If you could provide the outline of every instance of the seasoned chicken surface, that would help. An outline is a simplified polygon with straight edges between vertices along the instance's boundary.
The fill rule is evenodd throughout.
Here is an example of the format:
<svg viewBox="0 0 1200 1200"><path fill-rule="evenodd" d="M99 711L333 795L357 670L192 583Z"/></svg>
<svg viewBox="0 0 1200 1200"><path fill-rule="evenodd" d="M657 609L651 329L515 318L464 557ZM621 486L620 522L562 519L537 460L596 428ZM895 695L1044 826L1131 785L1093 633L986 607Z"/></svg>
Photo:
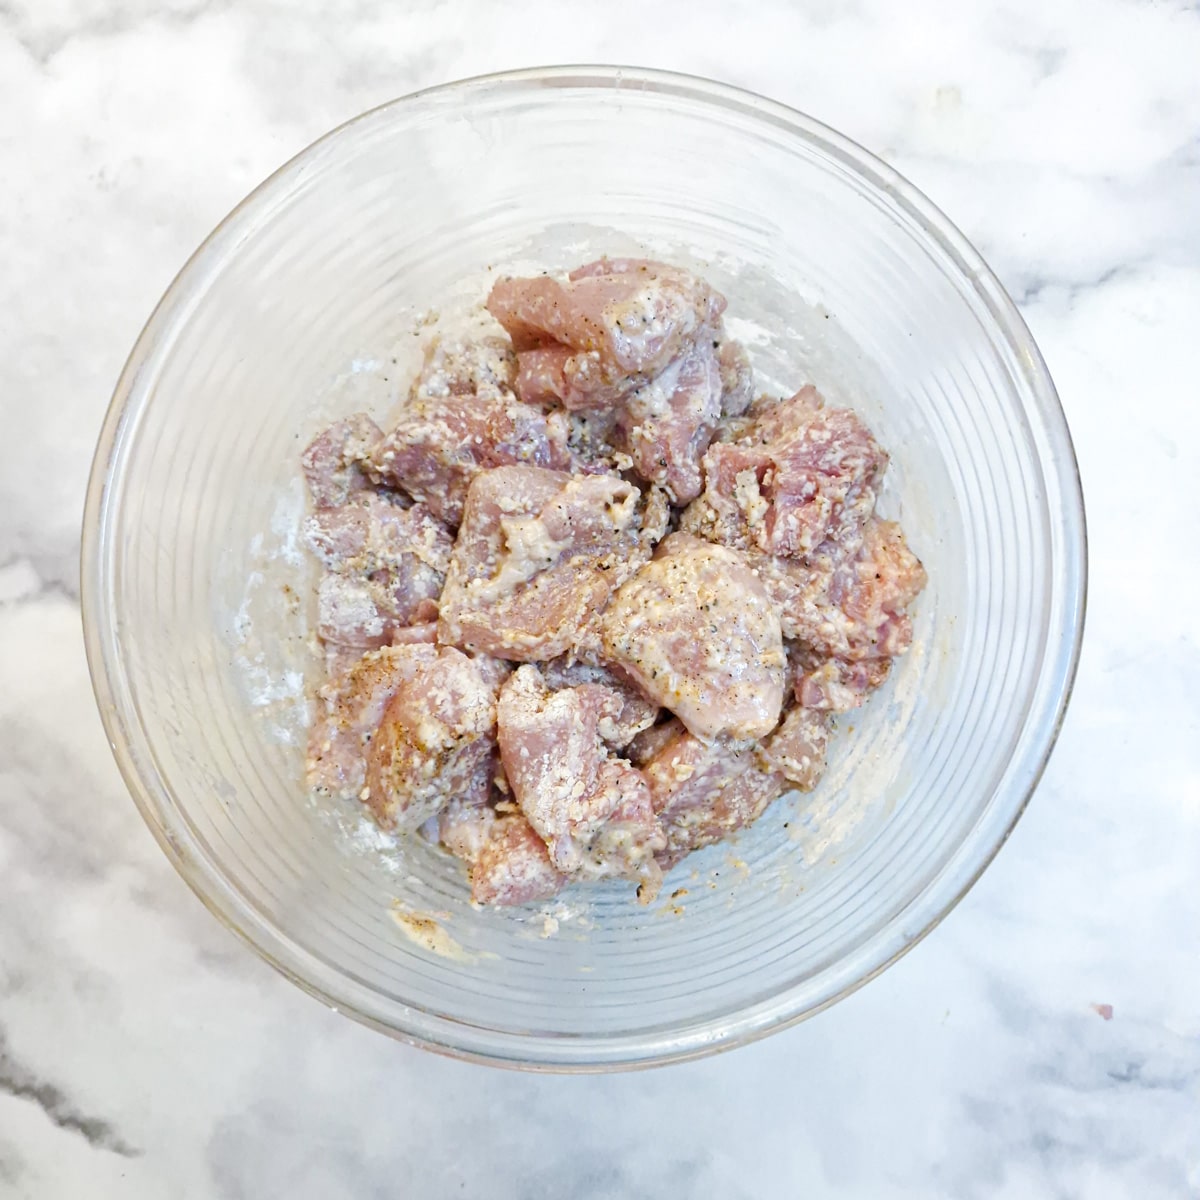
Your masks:
<svg viewBox="0 0 1200 1200"><path fill-rule="evenodd" d="M502 688L498 708L500 751L507 781L526 818L548 847L551 862L562 874L597 878L613 874L645 879L655 892L661 877L653 855L665 845L652 811L647 783L636 767L609 752L600 734L600 721L617 717L621 701L610 688L588 683L551 691L535 666L521 666Z"/></svg>
<svg viewBox="0 0 1200 1200"><path fill-rule="evenodd" d="M645 260L602 259L574 270L564 281L547 275L497 281L488 298L487 307L510 336L518 354L537 348L560 347L557 373L549 369L546 379L566 409L604 408L660 372L692 341L700 329L716 323L725 307L725 299L689 271Z"/></svg>
<svg viewBox="0 0 1200 1200"><path fill-rule="evenodd" d="M704 456L705 491L684 516L683 527L689 531L738 548L754 547L770 555L803 558L827 540L838 541L870 512L888 459L867 429L851 410L827 408L816 389L808 386L789 399L771 404L755 403L737 425L737 437L712 444Z"/></svg>
<svg viewBox="0 0 1200 1200"><path fill-rule="evenodd" d="M435 663L438 651L432 644L385 646L364 654L332 678L318 691L317 716L310 729L306 767L311 787L342 797L359 797L365 780L370 742L378 730L389 703L404 682L423 667Z"/></svg>
<svg viewBox="0 0 1200 1200"><path fill-rule="evenodd" d="M641 768L667 845L658 858L663 868L668 868L692 851L722 840L753 822L787 788L785 777L760 763L752 742L704 741L681 727Z"/></svg>
<svg viewBox="0 0 1200 1200"><path fill-rule="evenodd" d="M589 641L589 631L614 590L648 557L666 525L666 505L614 475L575 476L532 467L507 467L483 473L472 483L440 602L439 640L519 661L547 661Z"/></svg>
<svg viewBox="0 0 1200 1200"><path fill-rule="evenodd" d="M494 343L466 344L435 343L398 422L374 447L364 466L373 479L425 503L435 516L454 526L461 520L466 494L473 479L484 469L523 462L540 467L565 468L571 465L566 417L519 401L511 389L514 367L511 352Z"/></svg>
<svg viewBox="0 0 1200 1200"><path fill-rule="evenodd" d="M761 583L738 552L682 534L673 534L665 540L654 559L640 568L615 594L601 621L605 657L633 680L648 697L676 714L695 736L710 740L720 735L750 739L768 734L778 721L783 698L786 661L779 618Z"/></svg>
<svg viewBox="0 0 1200 1200"><path fill-rule="evenodd" d="M490 791L492 762L495 750L496 694L476 662L453 647L441 647L403 680L387 704L368 751L366 782L361 796L382 828L415 829L440 812L455 796L484 801Z"/></svg>
<svg viewBox="0 0 1200 1200"><path fill-rule="evenodd" d="M337 507L319 508L307 521L305 531L308 546L327 569L318 586L318 633L325 643L369 650L390 643L407 627L437 619L437 601L443 588L453 543L448 531L422 504L405 507L374 492L362 491Z"/></svg>
<svg viewBox="0 0 1200 1200"><path fill-rule="evenodd" d="M725 298L691 270L650 260L601 258L567 274L499 279L486 302L501 331L470 340L434 338L402 409L384 430L364 413L340 421L313 439L300 458L314 506L303 533L320 567L314 623L329 677L317 694L305 765L315 791L364 804L380 827L431 837L462 863L477 905L518 905L544 900L576 881L627 880L647 902L679 860L754 823L777 797L818 787L837 718L866 702L913 640L910 608L927 579L898 524L875 514L888 456L853 410L829 407L811 385L782 400L757 393L751 358L724 328Z"/></svg>

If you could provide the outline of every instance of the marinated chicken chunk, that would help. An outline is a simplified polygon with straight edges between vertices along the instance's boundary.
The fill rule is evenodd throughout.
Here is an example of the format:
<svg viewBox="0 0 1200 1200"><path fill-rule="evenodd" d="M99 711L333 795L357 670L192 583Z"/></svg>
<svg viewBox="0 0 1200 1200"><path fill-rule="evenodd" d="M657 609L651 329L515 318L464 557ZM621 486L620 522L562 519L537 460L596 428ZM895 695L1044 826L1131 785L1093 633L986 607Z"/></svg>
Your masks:
<svg viewBox="0 0 1200 1200"><path fill-rule="evenodd" d="M609 753L600 734L600 722L617 716L621 702L603 685L588 684L551 691L535 666L519 667L502 689L498 705L498 732L501 757L509 787L532 827L547 845L553 867L565 874L596 878L612 875L640 878L655 893L661 877L653 855L665 845L652 812L646 781L630 763Z"/></svg>
<svg viewBox="0 0 1200 1200"><path fill-rule="evenodd" d="M754 742L703 741L682 728L641 768L667 845L657 858L662 868L667 869L689 853L723 839L754 822L769 804L788 788L783 774L761 767Z"/></svg>
<svg viewBox="0 0 1200 1200"><path fill-rule="evenodd" d="M472 901L478 904L508 906L548 899L560 890L567 879L551 865L545 842L535 833L522 813L507 801L499 805L470 803L455 797L438 816L436 833L443 847L466 865Z"/></svg>
<svg viewBox="0 0 1200 1200"><path fill-rule="evenodd" d="M515 367L511 351L499 343L486 342L470 344L436 343L396 425L378 442L366 462L366 470L377 483L397 488L426 505L435 516L454 527L460 522L469 483L483 470L501 465L521 463L560 469L570 467L567 417L518 401L511 388Z"/></svg>
<svg viewBox="0 0 1200 1200"><path fill-rule="evenodd" d="M378 730L390 701L404 682L437 660L437 649L430 645L387 646L364 654L347 669L329 680L318 692L317 716L310 730L306 768L310 787L344 798L359 797L365 780L370 742Z"/></svg>
<svg viewBox="0 0 1200 1200"><path fill-rule="evenodd" d="M722 383L719 365L710 338L704 338L678 355L660 374L631 393L622 404L616 420L616 443L631 456L633 468L643 480L663 486L674 504L684 504L698 497L703 486L701 459L711 440L722 410Z"/></svg>
<svg viewBox="0 0 1200 1200"><path fill-rule="evenodd" d="M384 434L369 416L359 413L334 424L311 442L301 456L302 471L314 502L318 508L344 505L351 495L370 486L363 465Z"/></svg>
<svg viewBox="0 0 1200 1200"><path fill-rule="evenodd" d="M763 742L758 754L758 762L766 771L780 775L800 790L811 791L825 771L829 729L828 718L824 712L798 706L787 713L777 729Z"/></svg>
<svg viewBox="0 0 1200 1200"><path fill-rule="evenodd" d="M795 657L794 680L794 695L799 704L809 709L837 713L847 712L859 707L866 699L869 693L885 681L890 669L892 658L878 658L854 661L837 658L826 658L810 651L803 651Z"/></svg>
<svg viewBox="0 0 1200 1200"><path fill-rule="evenodd" d="M548 686L554 690L584 685L602 689L612 697L612 702L605 705L598 726L601 737L611 748L620 749L626 747L643 731L653 726L661 710L636 687L623 680L606 667L571 661L568 655L544 664L542 672Z"/></svg>
<svg viewBox="0 0 1200 1200"><path fill-rule="evenodd" d="M725 298L689 270L648 260L601 258L563 276L500 279L486 301L505 336L434 340L395 424L385 433L363 413L335 424L307 447L300 462L315 506L304 535L322 570L317 587L317 631L330 676L318 695L306 760L311 788L363 804L382 828L421 832L463 863L475 904L518 905L546 899L577 880L629 880L648 901L678 860L753 823L781 793L813 790L822 777L835 716L861 705L913 640L909 608L927 581L899 526L874 513L888 457L855 412L827 406L812 386L780 401L759 395L747 351L725 331Z"/></svg>
<svg viewBox="0 0 1200 1200"><path fill-rule="evenodd" d="M716 343L718 365L722 387L721 414L726 418L743 416L754 398L754 380L753 371L748 355L741 344L731 339L722 339Z"/></svg>
<svg viewBox="0 0 1200 1200"><path fill-rule="evenodd" d="M379 826L414 830L444 809L452 798L483 802L491 788L491 763L495 751L496 693L474 660L452 647L442 647L403 680L387 704L368 750L366 780L361 799L369 806Z"/></svg>
<svg viewBox="0 0 1200 1200"><path fill-rule="evenodd" d="M521 813L498 815L490 826L488 837L469 866L468 873L475 903L509 906L550 898L560 890L567 880L552 864L546 844Z"/></svg>
<svg viewBox="0 0 1200 1200"><path fill-rule="evenodd" d="M421 504L406 508L373 492L364 491L338 507L319 508L305 526L306 542L327 570L318 587L318 633L326 643L368 649L387 644L406 627L434 620L453 544L444 526Z"/></svg>
<svg viewBox="0 0 1200 1200"><path fill-rule="evenodd" d="M778 616L760 582L737 552L680 533L666 538L655 557L618 590L601 621L604 654L653 700L675 713L695 736L708 740L723 734L737 738L756 738L769 732L776 724L782 704L786 661Z"/></svg>
<svg viewBox="0 0 1200 1200"><path fill-rule="evenodd" d="M517 366L514 390L522 401L535 405L548 405L560 400L570 390L565 374L568 363L576 353L569 347L555 343L547 345L538 345L516 354Z"/></svg>
<svg viewBox="0 0 1200 1200"><path fill-rule="evenodd" d="M613 412L612 444L630 458L633 469L643 481L663 486L674 504L684 504L698 496L703 485L700 461L723 412L741 412L749 402L749 363L742 348L726 337L719 322L726 300L689 272L642 260L601 260L573 272L565 282L546 276L498 281L489 298L489 308L511 334L518 350L517 395L530 404L561 403L566 409Z"/></svg>
<svg viewBox="0 0 1200 1200"><path fill-rule="evenodd" d="M500 279L491 290L486 306L509 334L518 353L557 344L571 352L542 360L554 366L537 374L568 410L606 407L664 369L703 326L711 326L723 312L726 300L701 280L685 270L645 260L603 259L572 271L565 282L550 276Z"/></svg>
<svg viewBox="0 0 1200 1200"><path fill-rule="evenodd" d="M895 657L909 648L913 628L906 609L925 586L926 574L919 560L911 553L898 523L870 518L865 525L855 553L847 559L840 548L826 542L807 562L752 555L748 559L780 613L783 632L818 655L854 662Z"/></svg>
<svg viewBox="0 0 1200 1200"><path fill-rule="evenodd" d="M810 385L783 402L755 402L734 441L711 444L704 458L705 491L684 514L682 528L699 536L742 549L753 547L772 555L803 558L827 540L839 541L861 523L873 508L887 458L863 423L848 409L826 408L817 390Z"/></svg>
<svg viewBox="0 0 1200 1200"><path fill-rule="evenodd" d="M548 660L589 642L589 630L611 594L647 558L666 527L667 506L659 496L644 496L632 485L613 475L574 476L532 467L506 467L481 473L471 486L440 603L439 636L440 641L518 661Z"/></svg>

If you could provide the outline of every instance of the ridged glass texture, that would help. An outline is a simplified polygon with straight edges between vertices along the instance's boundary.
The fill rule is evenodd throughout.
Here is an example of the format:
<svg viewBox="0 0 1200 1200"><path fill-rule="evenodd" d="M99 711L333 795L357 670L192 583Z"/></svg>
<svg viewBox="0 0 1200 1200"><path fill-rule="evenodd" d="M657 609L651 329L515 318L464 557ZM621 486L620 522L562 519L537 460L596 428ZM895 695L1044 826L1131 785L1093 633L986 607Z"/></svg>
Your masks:
<svg viewBox="0 0 1200 1200"><path fill-rule="evenodd" d="M1082 502L1069 436L1043 361L1014 307L976 252L914 188L859 147L808 118L746 93L678 75L566 67L472 80L406 98L364 115L321 140L270 178L221 225L183 270L148 323L121 378L97 453L85 520L84 599L88 653L114 752L142 813L173 862L214 913L300 986L360 1020L423 1045L511 1065L594 1070L688 1057L747 1040L821 1009L881 970L938 921L973 882L1009 833L1043 770L1070 689L1082 626L1085 556ZM308 669L311 569L295 553L298 448L333 415L400 397L420 312L480 288L487 271L516 261L564 266L588 253L637 245L693 261L729 293L730 308L776 336L750 339L762 376L795 386L806 378L861 408L894 458L884 509L901 516L931 578L918 606L918 644L877 698L839 732L828 784L807 801L783 800L734 845L677 867L657 903L640 908L623 885L568 896L555 933L542 914L471 909L459 867L431 849L373 852L348 813L324 813L304 796L295 714L296 671ZM433 919L439 943L396 923L395 906Z"/></svg>

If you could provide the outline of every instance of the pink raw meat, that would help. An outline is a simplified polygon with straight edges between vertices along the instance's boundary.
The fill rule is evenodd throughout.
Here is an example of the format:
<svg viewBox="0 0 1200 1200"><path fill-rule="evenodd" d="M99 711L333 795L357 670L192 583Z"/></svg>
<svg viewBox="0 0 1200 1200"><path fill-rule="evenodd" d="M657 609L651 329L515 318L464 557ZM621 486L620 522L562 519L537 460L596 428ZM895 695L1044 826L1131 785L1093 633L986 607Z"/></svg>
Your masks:
<svg viewBox="0 0 1200 1200"><path fill-rule="evenodd" d="M618 590L601 621L605 658L619 667L648 697L675 713L696 736L709 740L723 734L740 738L759 737L774 728L782 706L785 660L778 616L760 582L738 552L682 534L673 534L664 541L655 557Z"/></svg>
<svg viewBox="0 0 1200 1200"><path fill-rule="evenodd" d="M644 779L628 762L610 755L598 731L603 716L615 717L621 705L608 688L587 684L551 692L535 666L519 667L502 689L498 705L498 733L501 757L509 787L532 827L547 844L554 867L565 874L597 878L614 874L641 879L648 894L656 893L660 877L653 856L663 846Z"/></svg>
<svg viewBox="0 0 1200 1200"><path fill-rule="evenodd" d="M530 467L504 467L482 473L472 484L441 599L439 637L443 642L523 661L548 660L585 643L596 614L604 608L612 591L647 559L666 526L667 508L660 495L643 497L636 487L613 475L576 476Z"/></svg>

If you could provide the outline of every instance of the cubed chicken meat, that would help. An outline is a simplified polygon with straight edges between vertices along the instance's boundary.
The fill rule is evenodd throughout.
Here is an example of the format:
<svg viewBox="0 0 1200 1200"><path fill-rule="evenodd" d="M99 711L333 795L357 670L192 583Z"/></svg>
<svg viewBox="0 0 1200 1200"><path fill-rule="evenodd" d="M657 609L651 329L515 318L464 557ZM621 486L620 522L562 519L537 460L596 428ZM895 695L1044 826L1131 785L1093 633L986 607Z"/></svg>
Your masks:
<svg viewBox="0 0 1200 1200"><path fill-rule="evenodd" d="M452 527L460 522L468 486L479 472L500 465L521 463L560 469L571 466L566 417L519 401L510 387L515 368L511 351L500 342L486 341L463 343L436 342L429 351L425 367L395 425L376 446L365 465L376 481L403 490Z"/></svg>
<svg viewBox="0 0 1200 1200"><path fill-rule="evenodd" d="M657 858L665 870L693 851L724 839L755 821L773 800L788 788L783 774L762 768L752 743L706 742L681 728L663 744L642 769L667 845Z"/></svg>
<svg viewBox="0 0 1200 1200"><path fill-rule="evenodd" d="M609 753L598 730L602 719L615 717L619 705L608 688L588 684L551 691L535 666L520 667L503 686L498 703L498 738L505 775L514 797L530 824L546 844L554 867L565 875L598 878L613 875L637 878L646 885L644 897L656 892L660 877L653 855L665 845L654 817L645 780L630 763Z"/></svg>
<svg viewBox="0 0 1200 1200"><path fill-rule="evenodd" d="M799 704L809 709L835 713L844 713L859 707L866 699L870 692L882 684L887 677L891 664L891 658L878 658L850 661L839 658L827 658L809 651L803 651L794 658L794 695Z"/></svg>
<svg viewBox="0 0 1200 1200"><path fill-rule="evenodd" d="M775 731L762 743L758 755L758 760L763 769L783 777L793 786L803 791L812 791L825 771L829 731L827 713L804 707L795 707L789 711Z"/></svg>
<svg viewBox="0 0 1200 1200"><path fill-rule="evenodd" d="M721 402L721 415L727 418L743 416L754 398L754 378L752 366L744 348L738 341L721 336L717 342L716 349L722 389Z"/></svg>
<svg viewBox="0 0 1200 1200"><path fill-rule="evenodd" d="M567 409L604 408L662 371L696 336L701 327L714 325L725 307L725 299L689 271L645 260L602 259L573 271L565 281L546 276L500 279L491 290L486 306L508 332L518 353L555 346L567 349L522 363L522 375L533 381L529 395L555 395Z"/></svg>
<svg viewBox="0 0 1200 1200"><path fill-rule="evenodd" d="M927 583L927 576L922 564L909 549L902 528L894 521L871 520L865 527L862 546L849 571L835 572L830 591L830 599L846 616L850 623L847 633L851 658L892 658L907 650L912 641L912 625L907 609Z"/></svg>
<svg viewBox="0 0 1200 1200"><path fill-rule="evenodd" d="M529 404L541 406L560 402L569 389L565 374L568 363L575 357L575 352L570 347L554 343L546 345L539 345L516 353L517 371L514 383L514 391L521 400Z"/></svg>
<svg viewBox="0 0 1200 1200"><path fill-rule="evenodd" d="M888 459L864 424L850 409L827 408L819 394L810 385L783 402L756 402L737 427L740 433L736 440L714 442L704 456L705 491L684 514L682 529L717 542L740 548L753 547L771 555L806 557L828 539L836 541L851 535L871 511Z"/></svg>
<svg viewBox="0 0 1200 1200"><path fill-rule="evenodd" d="M318 632L325 643L368 649L383 646L400 634L403 640L412 640L402 630L437 619L437 602L449 563L452 542L446 528L421 504L406 508L374 492L363 492L338 507L319 508L306 522L306 542L327 569L318 587Z"/></svg>
<svg viewBox="0 0 1200 1200"><path fill-rule="evenodd" d="M738 552L682 534L673 534L663 542L657 554L616 592L600 623L605 655L652 700L675 713L695 736L708 740L723 735L738 738L760 737L775 727L782 705L786 662L778 616L761 583Z"/></svg>
<svg viewBox="0 0 1200 1200"><path fill-rule="evenodd" d="M551 898L567 881L551 864L545 843L536 834L522 813L509 801L498 805L469 803L454 797L436 819L436 836L447 850L466 865L474 904L509 906Z"/></svg>
<svg viewBox="0 0 1200 1200"><path fill-rule="evenodd" d="M472 482L440 603L439 638L443 642L519 661L548 660L588 643L590 630L614 589L646 560L667 526L666 501L652 493L644 498L636 487L613 475L576 476L530 467L505 467L483 472Z"/></svg>
<svg viewBox="0 0 1200 1200"><path fill-rule="evenodd" d="M722 381L713 341L708 334L686 348L656 376L626 396L618 411L614 441L631 457L633 468L643 480L662 486L675 504L684 504L698 497L703 485L701 461L722 413Z"/></svg>
<svg viewBox="0 0 1200 1200"><path fill-rule="evenodd" d="M430 644L389 646L364 654L331 679L317 693L317 714L309 735L306 769L309 787L343 798L358 798L366 780L368 751L390 701L405 682L437 662L438 650Z"/></svg>
<svg viewBox="0 0 1200 1200"><path fill-rule="evenodd" d="M301 454L302 471L315 505L320 508L344 505L351 495L370 487L363 465L383 436L381 430L369 416L360 413L339 421L315 438Z"/></svg>
<svg viewBox="0 0 1200 1200"><path fill-rule="evenodd" d="M479 904L512 906L550 898L560 890L567 880L553 865L546 845L522 813L495 813L489 809L492 815L478 850L468 864L472 900Z"/></svg>
<svg viewBox="0 0 1200 1200"><path fill-rule="evenodd" d="M462 797L466 803L486 801L491 787L491 764L495 751L496 695L476 663L457 649L441 646L402 682L390 699L370 743L365 784L361 796L382 828L415 829L442 810L453 797Z"/></svg>
<svg viewBox="0 0 1200 1200"><path fill-rule="evenodd" d="M612 748L621 749L654 724L660 713L659 707L643 695L640 691L606 667L573 660L567 655L543 664L542 673L548 686L554 690L584 685L605 690L612 698L612 704L605 704L598 726L601 737Z"/></svg>
<svg viewBox="0 0 1200 1200"><path fill-rule="evenodd" d="M872 518L864 525L856 554L847 559L829 542L805 562L750 553L748 559L781 615L782 631L819 657L836 658L852 662L895 657L907 649L912 639L912 625L906 609L925 586L926 574L919 560L911 553L898 523Z"/></svg>

